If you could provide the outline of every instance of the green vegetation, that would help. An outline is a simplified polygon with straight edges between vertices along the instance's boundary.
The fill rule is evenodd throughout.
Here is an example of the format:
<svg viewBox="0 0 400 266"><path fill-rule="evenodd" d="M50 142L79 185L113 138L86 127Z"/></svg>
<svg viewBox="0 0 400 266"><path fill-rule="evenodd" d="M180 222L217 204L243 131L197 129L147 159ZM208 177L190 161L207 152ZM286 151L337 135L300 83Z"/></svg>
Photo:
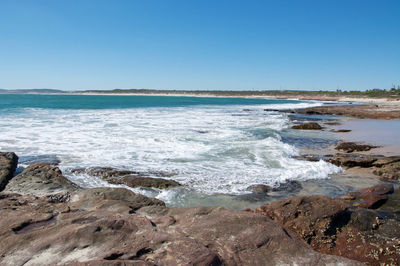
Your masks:
<svg viewBox="0 0 400 266"><path fill-rule="evenodd" d="M351 97L358 98L356 97L375 98L400 98L400 86L393 86L390 90L380 89L374 89L362 91L344 91L340 90L332 91L326 91L322 90L316 91L288 90L264 90L242 91L216 90L161 90L139 89L117 89L105 91L103 90L88 90L83 92L90 93L107 93L111 94L124 93L157 95L158 94L180 94L197 95L236 96L264 96L287 97L305 96L310 97Z"/></svg>

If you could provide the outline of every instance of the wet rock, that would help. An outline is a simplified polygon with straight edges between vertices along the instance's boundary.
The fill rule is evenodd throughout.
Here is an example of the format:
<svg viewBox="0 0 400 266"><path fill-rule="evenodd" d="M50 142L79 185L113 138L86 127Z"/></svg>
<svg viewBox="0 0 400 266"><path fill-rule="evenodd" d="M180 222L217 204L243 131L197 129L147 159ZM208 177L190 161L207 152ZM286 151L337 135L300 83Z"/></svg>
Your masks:
<svg viewBox="0 0 400 266"><path fill-rule="evenodd" d="M123 184L132 187L150 187L162 189L171 188L171 187L180 186L180 185L177 181L167 179L150 177L150 175L154 176L158 176L169 177L175 175L174 173L170 173L159 171L145 172L141 172L126 170L121 170L109 167L96 167L85 169L86 168L74 169L70 172L77 174L84 173L93 176L99 177L103 179L112 184Z"/></svg>
<svg viewBox="0 0 400 266"><path fill-rule="evenodd" d="M400 161L393 161L395 162L385 164L379 168L374 170L373 173L379 176L381 180L395 181L399 181L400 179Z"/></svg>
<svg viewBox="0 0 400 266"><path fill-rule="evenodd" d="M297 125L293 125L292 128L293 129L311 130L321 130L323 127L318 124L319 123L313 122L309 122L311 123L306 123Z"/></svg>
<svg viewBox="0 0 400 266"><path fill-rule="evenodd" d="M109 178L105 179L110 183L115 184L122 184L126 185L130 187L143 187L148 188L153 187L151 188L165 189L173 187L180 186L180 183L177 182L173 180L169 180L160 178L140 177L132 176L123 176L125 177L117 178Z"/></svg>
<svg viewBox="0 0 400 266"><path fill-rule="evenodd" d="M46 196L51 194L68 193L73 192L79 189L77 185L68 180L67 178L62 175L61 170L57 167L48 163L38 163L32 165L28 167L20 174L11 179L5 188L4 192L9 193L17 193L25 195L29 194L37 196Z"/></svg>
<svg viewBox="0 0 400 266"><path fill-rule="evenodd" d="M147 200L128 190L106 188L102 190L96 189L84 190L71 194L71 202L52 204L45 198L9 194L4 194L0 199L0 207L2 214L0 218L0 233L2 240L0 247L0 265L53 265L57 264L80 265L272 265L282 264L315 265L337 264L346 265L355 265L359 263L343 258L317 253L294 234L262 215L249 212L235 211L217 207L173 208L157 205L147 205L156 203L151 198ZM136 212L129 211L129 206L136 206Z"/></svg>
<svg viewBox="0 0 400 266"><path fill-rule="evenodd" d="M247 189L253 192L253 193L260 194L265 194L271 190L272 188L269 186L263 184L259 184L257 185L253 185L248 187Z"/></svg>
<svg viewBox="0 0 400 266"><path fill-rule="evenodd" d="M338 166L349 167L347 168L356 167L362 167L366 168L368 167L372 167L374 162L377 160L377 156L370 155L356 154L335 154L332 158L328 160L329 162Z"/></svg>
<svg viewBox="0 0 400 266"><path fill-rule="evenodd" d="M372 187L367 188L351 192L346 195L337 198L347 201L351 205L360 207L365 208L375 209L383 205L388 199L388 194L392 194L394 192L394 188L392 184L379 184Z"/></svg>
<svg viewBox="0 0 400 266"><path fill-rule="evenodd" d="M364 144L358 144L354 142L341 142L340 144L335 147L335 149L349 153L356 151L368 151L372 149L373 148L377 148L377 146L370 145Z"/></svg>
<svg viewBox="0 0 400 266"><path fill-rule="evenodd" d="M272 187L271 191L277 192L278 191L284 191L292 193L300 191L302 188L301 182L293 180L290 180L283 183L280 183L279 186L276 187Z"/></svg>
<svg viewBox="0 0 400 266"><path fill-rule="evenodd" d="M373 164L373 166L377 167L381 167L385 165L393 163L398 162L400 161L400 156L392 156L388 157L382 157L376 160Z"/></svg>
<svg viewBox="0 0 400 266"><path fill-rule="evenodd" d="M330 131L330 132L339 133L344 133L351 132L351 130L345 129L339 129L335 130L337 129L333 129L331 130Z"/></svg>
<svg viewBox="0 0 400 266"><path fill-rule="evenodd" d="M17 167L18 162L18 158L15 153L11 152L0 152L0 191L2 191L5 187L11 178L12 178Z"/></svg>

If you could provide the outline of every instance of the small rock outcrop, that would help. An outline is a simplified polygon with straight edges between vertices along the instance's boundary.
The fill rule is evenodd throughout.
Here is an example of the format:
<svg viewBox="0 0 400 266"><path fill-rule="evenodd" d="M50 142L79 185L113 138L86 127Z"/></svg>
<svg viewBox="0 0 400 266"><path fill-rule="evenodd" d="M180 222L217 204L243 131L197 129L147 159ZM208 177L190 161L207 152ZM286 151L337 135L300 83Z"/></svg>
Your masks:
<svg viewBox="0 0 400 266"><path fill-rule="evenodd" d="M136 187L152 188L165 189L182 185L174 180L161 178L157 178L149 177L149 175L168 177L174 175L170 173L158 172L152 172L146 173L138 172L127 170L121 170L109 167L93 167L95 168L83 169L75 169L70 172L75 173L85 173L91 176L99 177L103 179L112 184L123 184L133 188Z"/></svg>
<svg viewBox="0 0 400 266"><path fill-rule="evenodd" d="M309 122L311 123L307 123L295 125L292 126L292 129L296 129L309 130L321 130L323 127L317 123L315 122Z"/></svg>
<svg viewBox="0 0 400 266"><path fill-rule="evenodd" d="M37 163L28 167L20 174L11 179L5 188L4 192L9 193L16 193L25 195L46 196L52 194L64 194L73 192L79 189L77 185L70 181L65 177L62 174L61 170L56 166L52 165L48 163Z"/></svg>
<svg viewBox="0 0 400 266"><path fill-rule="evenodd" d="M377 148L377 146L370 145L366 144L360 144L353 142L342 142L334 148L337 150L342 151L349 153L356 151L360 152L361 151L368 151L374 148Z"/></svg>
<svg viewBox="0 0 400 266"><path fill-rule="evenodd" d="M13 176L18 164L18 158L16 154L12 152L0 152L0 191L2 191Z"/></svg>
<svg viewBox="0 0 400 266"><path fill-rule="evenodd" d="M374 265L398 265L400 261L400 220L398 214L373 209L381 206L387 200L388 194L393 193L393 187L389 185L380 185L354 192L338 199L334 199L322 196L310 196L294 197L289 199L266 204L255 210L256 213L261 213L286 227L294 232L308 243L316 251L323 253L341 256Z"/></svg>

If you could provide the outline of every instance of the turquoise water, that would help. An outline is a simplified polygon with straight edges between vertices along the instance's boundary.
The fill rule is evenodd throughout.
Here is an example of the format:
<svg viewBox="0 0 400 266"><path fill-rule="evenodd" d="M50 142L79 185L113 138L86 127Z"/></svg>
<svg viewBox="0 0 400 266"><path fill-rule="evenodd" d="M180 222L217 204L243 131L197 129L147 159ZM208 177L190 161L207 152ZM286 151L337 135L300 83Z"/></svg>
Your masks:
<svg viewBox="0 0 400 266"><path fill-rule="evenodd" d="M299 101L291 100L259 99L242 98L198 97L159 96L134 96L106 95L42 95L20 94L0 94L0 109L19 108L34 108L57 109L110 109L160 107L179 107L205 105L217 105L221 106L232 105L251 105L274 104L299 103Z"/></svg>

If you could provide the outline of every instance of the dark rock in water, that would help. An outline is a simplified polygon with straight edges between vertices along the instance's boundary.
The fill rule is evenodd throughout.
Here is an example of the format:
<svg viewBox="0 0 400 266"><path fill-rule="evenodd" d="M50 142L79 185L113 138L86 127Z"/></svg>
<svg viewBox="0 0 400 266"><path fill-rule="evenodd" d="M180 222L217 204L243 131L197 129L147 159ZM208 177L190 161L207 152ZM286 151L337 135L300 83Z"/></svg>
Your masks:
<svg viewBox="0 0 400 266"><path fill-rule="evenodd" d="M45 198L12 194L2 194L0 201L1 216L0 221L0 233L2 240L0 247L0 265L7 265L129 265L291 265L324 265L328 264L355 265L360 264L348 259L319 253L314 251L293 233L262 215L249 212L230 210L218 207L168 208L160 201L143 196L121 188L99 188L80 191L72 194L70 202L51 203Z"/></svg>
<svg viewBox="0 0 400 266"><path fill-rule="evenodd" d="M13 176L18 164L18 158L15 153L11 152L0 152L0 191L2 191Z"/></svg>
<svg viewBox="0 0 400 266"><path fill-rule="evenodd" d="M114 168L108 167L94 167L92 168L87 168L89 169L83 168L74 169L70 172L76 174L78 174L85 173L89 175L98 177L105 178L119 177L127 175L140 174L137 172L126 170L119 170Z"/></svg>
<svg viewBox="0 0 400 266"><path fill-rule="evenodd" d="M46 163L38 163L32 165L28 167L20 174L11 179L5 188L4 192L9 193L17 193L25 195L45 196L50 194L67 193L73 192L79 189L77 185L73 183L63 176L59 168L53 165Z"/></svg>
<svg viewBox="0 0 400 266"><path fill-rule="evenodd" d="M148 188L151 187L155 188L164 189L173 187L180 186L180 184L173 180L158 178L149 177L149 175L169 177L176 174L157 171L159 172L138 172L127 170L119 170L114 168L108 167L93 167L95 168L84 169L84 168L71 170L71 172L76 174L79 173L85 173L89 175L99 177L103 179L112 184L123 184L132 187L144 187Z"/></svg>
<svg viewBox="0 0 400 266"><path fill-rule="evenodd" d="M319 125L320 124L313 122L309 122L311 123L306 123L297 125L293 125L292 128L293 129L311 130L321 130L323 127Z"/></svg>
<svg viewBox="0 0 400 266"><path fill-rule="evenodd" d="M321 160L328 161L332 159L333 157L333 155L320 155L310 154L306 154L304 155L296 156L292 157L298 160L302 160L314 162L317 162Z"/></svg>
<svg viewBox="0 0 400 266"><path fill-rule="evenodd" d="M302 186L300 182L293 180L289 180L291 181L287 181L284 183L280 183L279 186L275 187L274 187L270 190L276 192L280 191L284 191L288 192L293 193L300 191L302 188Z"/></svg>
<svg viewBox="0 0 400 266"><path fill-rule="evenodd" d="M343 142L341 143L335 147L335 149L349 153L356 151L368 151L372 149L373 148L377 148L377 146L362 144L358 144L354 142Z"/></svg>
<svg viewBox="0 0 400 266"><path fill-rule="evenodd" d="M377 167L381 167L385 165L393 163L398 162L400 161L400 156L392 156L388 157L382 157L376 160L373 164L373 166Z"/></svg>
<svg viewBox="0 0 400 266"><path fill-rule="evenodd" d="M329 161L328 159L329 162L338 166L349 167L349 168L354 167L363 167L365 168L372 167L374 162L377 160L377 156L358 154L335 154Z"/></svg>
<svg viewBox="0 0 400 266"><path fill-rule="evenodd" d="M263 184L259 184L257 185L253 185L248 187L247 189L253 192L253 193L260 194L265 194L271 190L272 188L269 186Z"/></svg>
<svg viewBox="0 0 400 266"><path fill-rule="evenodd" d="M255 210L256 213L261 213L277 222L294 231L300 237L310 244L313 249L322 253L336 255L345 257L373 265L400 265L400 219L396 219L393 215L379 211L357 207L348 207L353 205L344 201L336 200L322 196L304 196L302 197L294 197L289 199L266 204ZM377 187L365 190L382 193L390 193L390 187Z"/></svg>
<svg viewBox="0 0 400 266"><path fill-rule="evenodd" d="M109 182L113 184L124 184L130 187L145 187L147 188L151 187L161 189L165 189L173 187L180 186L180 183L177 182L173 180L170 180L159 178L141 177L133 176L123 176L125 177L115 178L107 178L106 180Z"/></svg>
<svg viewBox="0 0 400 266"><path fill-rule="evenodd" d="M351 132L351 130L345 129L339 129L335 130L337 129L333 129L331 130L330 131L330 132L339 133L344 133Z"/></svg>
<svg viewBox="0 0 400 266"><path fill-rule="evenodd" d="M365 208L375 209L383 205L388 199L388 194L392 194L394 192L394 188L392 184L379 184L372 187L367 188L351 192L346 195L337 198L344 200L350 204L354 206Z"/></svg>

